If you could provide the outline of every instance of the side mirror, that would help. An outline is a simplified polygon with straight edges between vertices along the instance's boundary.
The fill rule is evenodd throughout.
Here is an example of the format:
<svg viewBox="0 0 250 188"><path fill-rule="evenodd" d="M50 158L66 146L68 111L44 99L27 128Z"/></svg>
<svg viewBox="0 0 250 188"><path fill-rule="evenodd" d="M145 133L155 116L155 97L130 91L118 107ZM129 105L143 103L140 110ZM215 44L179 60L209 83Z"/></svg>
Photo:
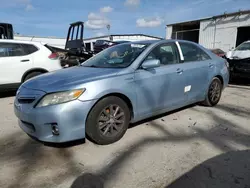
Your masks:
<svg viewBox="0 0 250 188"><path fill-rule="evenodd" d="M150 60L145 60L142 64L142 68L145 69L155 68L160 66L160 60L156 59L152 59Z"/></svg>

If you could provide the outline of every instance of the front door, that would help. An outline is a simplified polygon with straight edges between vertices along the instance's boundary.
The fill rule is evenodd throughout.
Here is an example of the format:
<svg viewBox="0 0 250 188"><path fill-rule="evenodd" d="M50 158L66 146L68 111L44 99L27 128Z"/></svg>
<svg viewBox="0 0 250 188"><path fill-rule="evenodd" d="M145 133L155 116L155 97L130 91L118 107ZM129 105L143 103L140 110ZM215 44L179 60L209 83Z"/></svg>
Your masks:
<svg viewBox="0 0 250 188"><path fill-rule="evenodd" d="M20 44L16 43L7 43L3 42L5 43L0 43L0 85L5 84L7 84L20 83L23 75L28 69L32 68L32 56L30 55L25 55L27 54L24 49Z"/></svg>
<svg viewBox="0 0 250 188"><path fill-rule="evenodd" d="M186 84L185 77L185 73L182 68L182 64L180 63L179 52L175 43L169 43L161 44L153 49L149 54L144 61L150 59L159 59L162 66L154 68L145 70L140 67L135 73L135 82L136 86L137 100L138 116L149 116L157 113L157 111L165 109L174 109L174 108L182 105L186 101L187 97L184 92L184 88Z"/></svg>

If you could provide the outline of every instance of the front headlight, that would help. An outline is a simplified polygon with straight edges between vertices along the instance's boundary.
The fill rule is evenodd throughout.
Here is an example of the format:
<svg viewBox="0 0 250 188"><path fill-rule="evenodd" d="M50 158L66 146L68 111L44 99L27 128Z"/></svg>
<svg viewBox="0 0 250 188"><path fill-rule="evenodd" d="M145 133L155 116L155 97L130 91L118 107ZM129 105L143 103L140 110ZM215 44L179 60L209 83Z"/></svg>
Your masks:
<svg viewBox="0 0 250 188"><path fill-rule="evenodd" d="M37 107L42 107L52 105L68 102L76 99L82 95L83 92L84 94L85 89L80 89L78 90L73 90L61 92L58 92L45 95L36 106Z"/></svg>

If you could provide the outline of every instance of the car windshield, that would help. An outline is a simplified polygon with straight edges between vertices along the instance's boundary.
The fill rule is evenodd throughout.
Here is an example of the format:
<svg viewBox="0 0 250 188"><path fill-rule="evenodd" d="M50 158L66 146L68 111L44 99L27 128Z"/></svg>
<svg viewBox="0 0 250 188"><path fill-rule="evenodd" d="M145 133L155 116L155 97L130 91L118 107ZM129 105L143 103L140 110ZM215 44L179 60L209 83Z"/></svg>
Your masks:
<svg viewBox="0 0 250 188"><path fill-rule="evenodd" d="M132 64L135 59L146 49L149 44L131 43L123 43L125 44L120 44L113 47L111 47L99 53L88 60L81 64L81 66L92 67L111 68L123 68L127 67Z"/></svg>
<svg viewBox="0 0 250 188"><path fill-rule="evenodd" d="M250 42L246 42L248 43L243 43L236 48L235 50L237 51L241 51L250 50Z"/></svg>

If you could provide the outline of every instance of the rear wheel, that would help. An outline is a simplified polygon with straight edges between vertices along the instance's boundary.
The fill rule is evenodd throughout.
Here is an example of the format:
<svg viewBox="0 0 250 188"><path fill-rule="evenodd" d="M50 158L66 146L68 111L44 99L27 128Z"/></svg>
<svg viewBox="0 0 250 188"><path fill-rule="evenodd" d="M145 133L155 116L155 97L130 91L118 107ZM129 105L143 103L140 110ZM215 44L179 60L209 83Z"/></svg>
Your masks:
<svg viewBox="0 0 250 188"><path fill-rule="evenodd" d="M222 84L219 78L215 77L212 81L208 89L207 95L205 101L203 101L203 104L207 106L215 106L219 101L221 97L222 89Z"/></svg>
<svg viewBox="0 0 250 188"><path fill-rule="evenodd" d="M101 145L105 145L113 143L117 141L122 138L126 131L128 127L130 119L130 112L128 107L126 103L121 99L118 97L113 96L102 99L98 102L93 108L89 114L86 123L86 133L90 138L92 140L96 143Z"/></svg>
<svg viewBox="0 0 250 188"><path fill-rule="evenodd" d="M43 74L42 72L32 72L30 73L25 77L24 82L36 76Z"/></svg>

